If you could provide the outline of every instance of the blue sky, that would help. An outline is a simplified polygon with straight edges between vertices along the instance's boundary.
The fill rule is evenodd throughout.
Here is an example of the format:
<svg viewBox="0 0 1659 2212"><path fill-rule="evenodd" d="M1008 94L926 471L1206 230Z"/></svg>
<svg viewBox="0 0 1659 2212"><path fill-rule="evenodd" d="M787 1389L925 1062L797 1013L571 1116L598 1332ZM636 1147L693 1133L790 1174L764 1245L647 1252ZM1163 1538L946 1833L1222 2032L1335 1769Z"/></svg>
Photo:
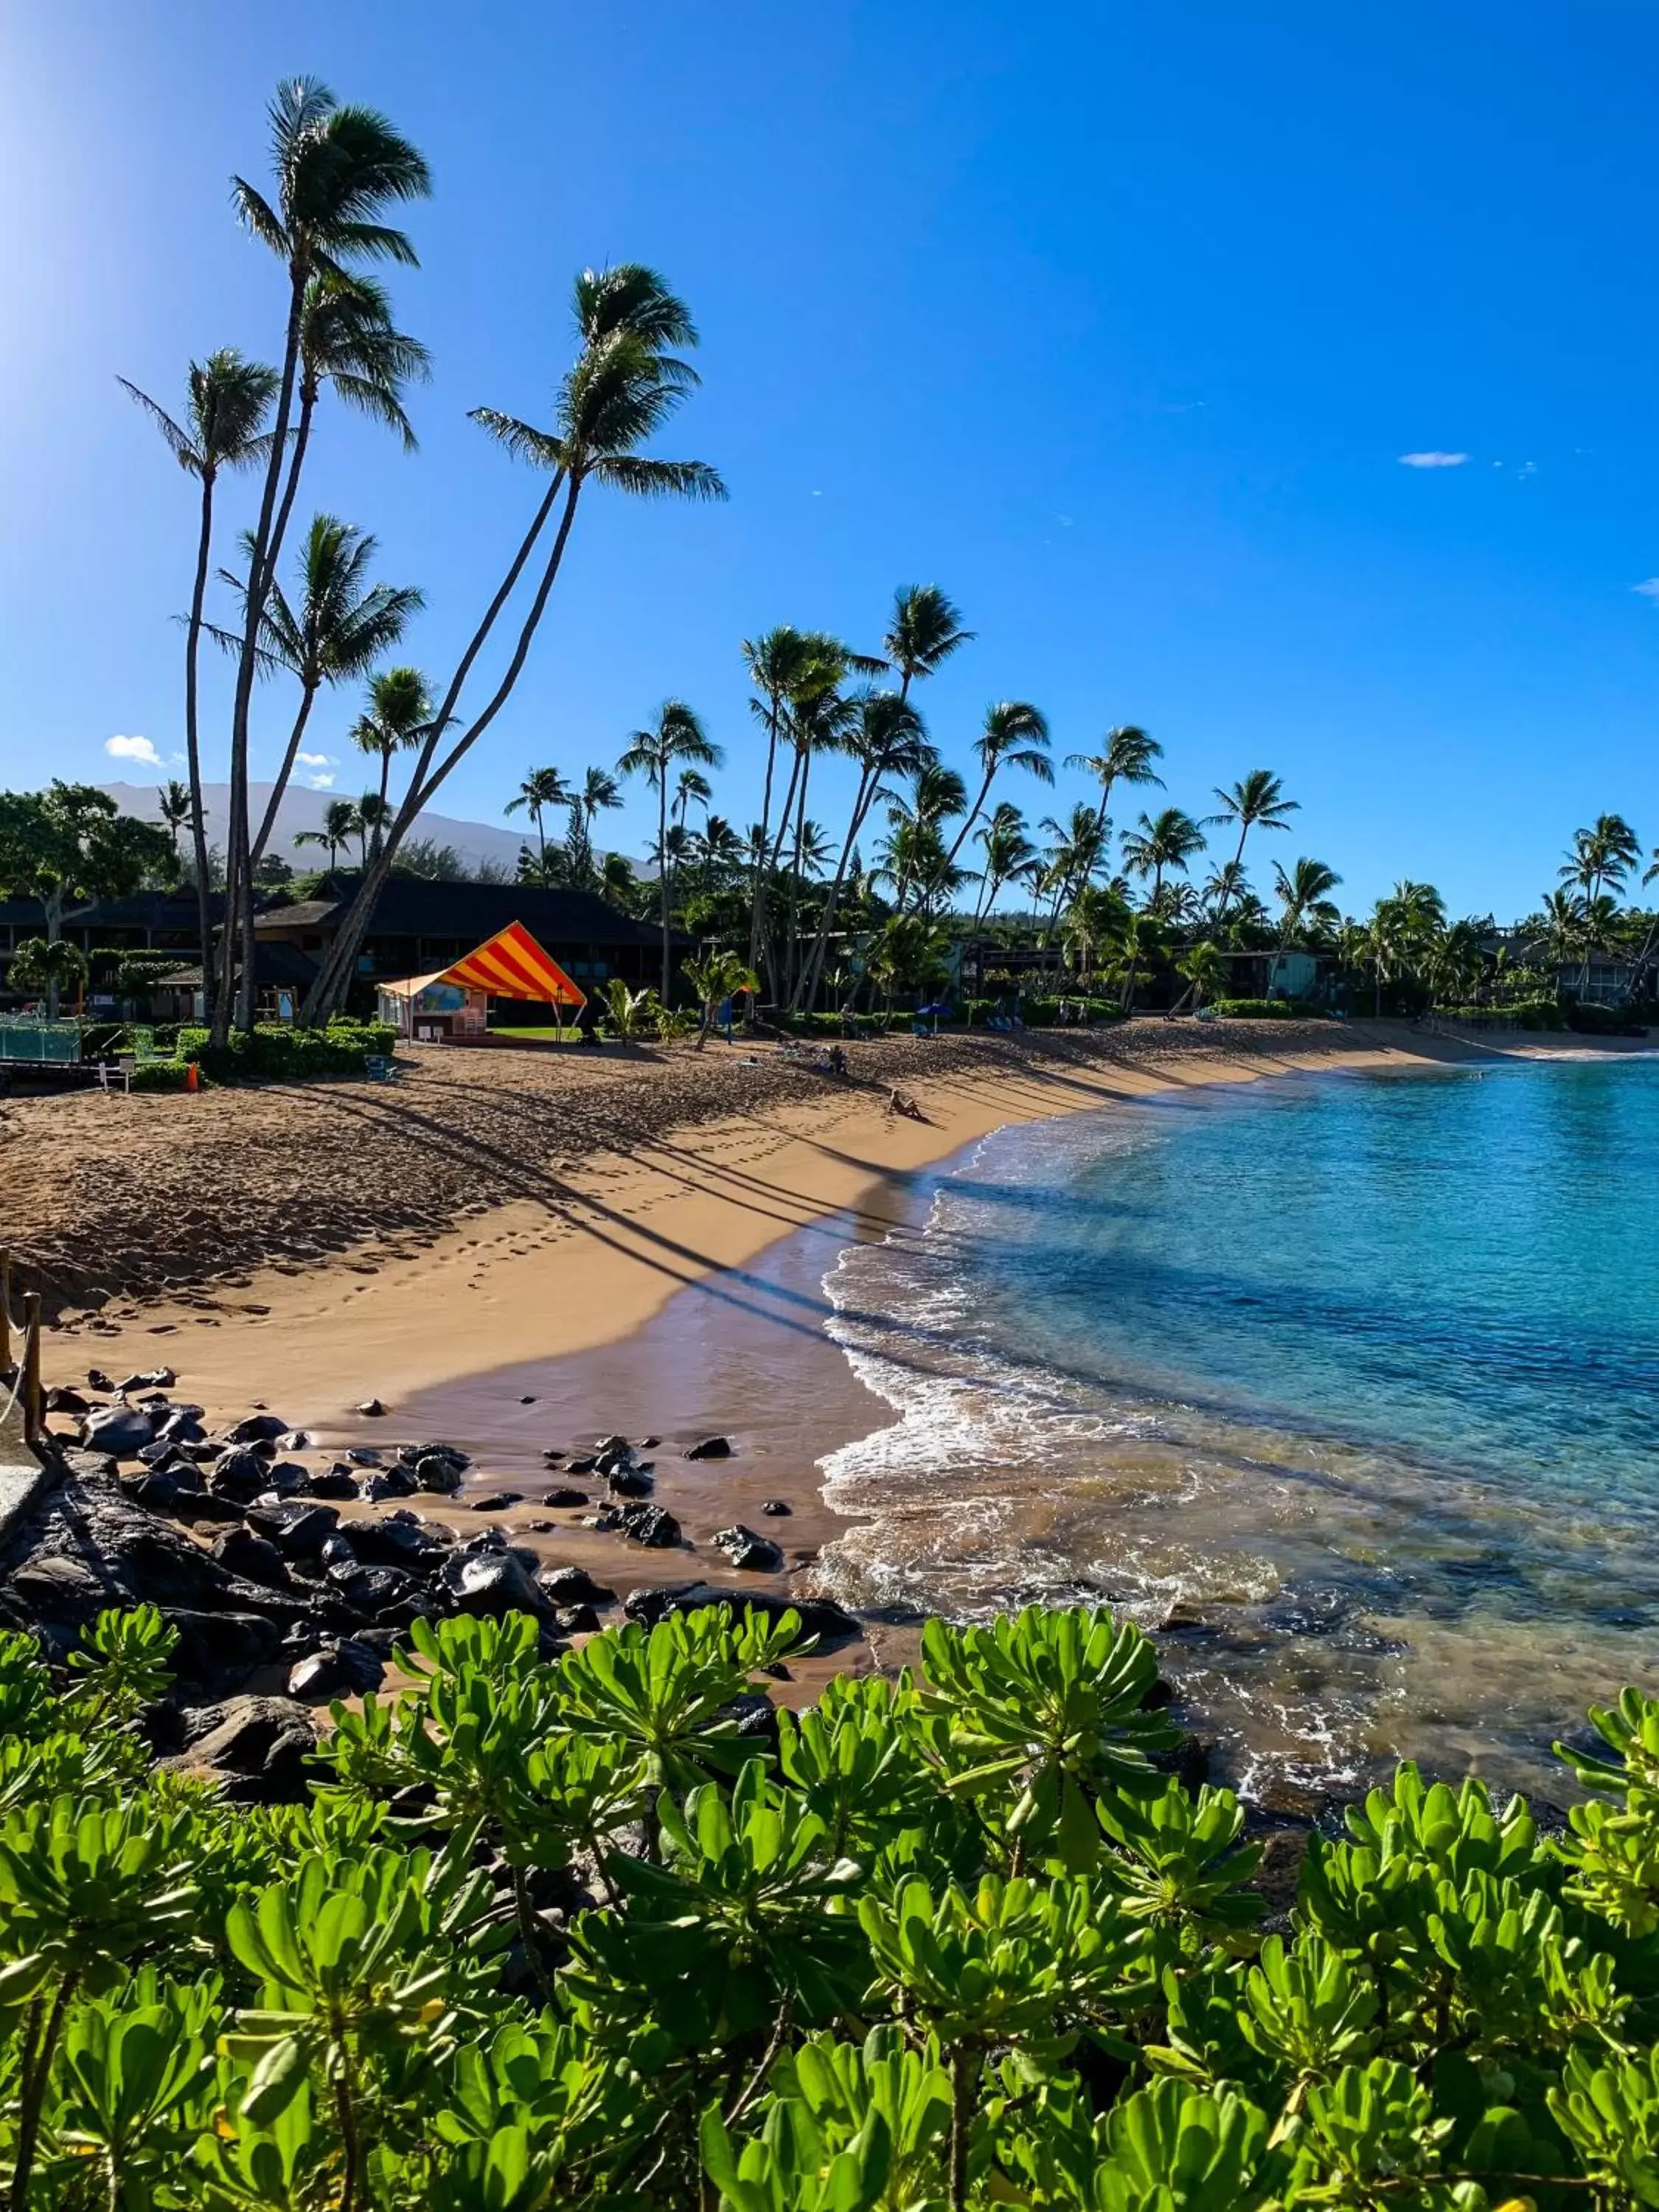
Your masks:
<svg viewBox="0 0 1659 2212"><path fill-rule="evenodd" d="M715 462L733 495L725 509L585 511L552 613L514 703L438 803L492 821L527 765L609 761L665 695L686 696L730 753L721 811L750 819L759 784L738 641L780 620L828 628L873 647L895 584L940 581L980 636L921 696L934 738L961 760L988 700L1029 696L1048 713L1062 754L1132 719L1165 743L1170 798L1206 811L1212 786L1268 764L1304 807L1273 854L1328 859L1358 908L1404 873L1438 881L1455 911L1533 904L1575 824L1615 807L1659 842L1659 603L1637 588L1659 571L1659 294L1652 277L1659 18L1638 0L1337 10L1304 0L1158 8L930 0L781 8L752 0L614 0L614 4L290 0L280 9L58 0L0 23L0 475L7 526L0 534L0 785L149 772L106 757L112 734L180 743L179 633L196 525L191 491L114 380L176 399L186 359L227 343L270 357L280 340L279 275L230 217L228 175L264 172L264 103L278 76L305 70L386 109L428 153L438 192L410 216L423 267L396 281L401 319L434 349L435 380L415 398L420 456L335 414L321 433L307 496L378 534L383 575L429 594L411 655L438 677L488 594L536 489L464 420L476 404L538 417L568 356L568 280L583 262L647 258L670 275L702 325L705 386L662 447ZM337 755L352 701L319 709L317 750ZM640 849L648 812L641 792L614 836ZM262 759L283 721L274 692L263 706Z"/></svg>

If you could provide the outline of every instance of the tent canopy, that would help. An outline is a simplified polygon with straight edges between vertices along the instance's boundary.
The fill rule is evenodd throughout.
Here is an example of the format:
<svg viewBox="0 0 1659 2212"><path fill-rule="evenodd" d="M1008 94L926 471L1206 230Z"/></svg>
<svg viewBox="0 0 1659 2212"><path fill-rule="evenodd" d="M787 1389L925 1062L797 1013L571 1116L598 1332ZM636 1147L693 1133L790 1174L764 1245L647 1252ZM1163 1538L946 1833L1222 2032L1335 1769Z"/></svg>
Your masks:
<svg viewBox="0 0 1659 2212"><path fill-rule="evenodd" d="M499 997L580 1008L586 1004L586 995L520 923L514 922L447 969L425 975L379 984L380 988L392 995L412 1000L434 984L446 983Z"/></svg>

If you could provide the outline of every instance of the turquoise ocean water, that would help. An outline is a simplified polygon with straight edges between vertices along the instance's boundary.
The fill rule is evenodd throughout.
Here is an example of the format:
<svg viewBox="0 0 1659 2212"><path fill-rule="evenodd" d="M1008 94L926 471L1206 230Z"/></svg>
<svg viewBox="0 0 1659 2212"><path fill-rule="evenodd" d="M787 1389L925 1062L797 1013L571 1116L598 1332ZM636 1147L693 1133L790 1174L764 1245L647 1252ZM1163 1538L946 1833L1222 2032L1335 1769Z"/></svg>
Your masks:
<svg viewBox="0 0 1659 2212"><path fill-rule="evenodd" d="M1250 1788L1272 1767L1316 1784L1352 1782L1396 1754L1540 1786L1551 1738L1626 1680L1659 1684L1659 1058L1502 1061L1424 1074L1300 1077L1001 1132L939 1180L923 1235L846 1252L829 1279L837 1340L897 1418L824 1462L827 1498L859 1519L828 1563L842 1593L858 1601L976 1615L1028 1599L1106 1601L1164 1627L1170 1661L1231 1775Z"/></svg>

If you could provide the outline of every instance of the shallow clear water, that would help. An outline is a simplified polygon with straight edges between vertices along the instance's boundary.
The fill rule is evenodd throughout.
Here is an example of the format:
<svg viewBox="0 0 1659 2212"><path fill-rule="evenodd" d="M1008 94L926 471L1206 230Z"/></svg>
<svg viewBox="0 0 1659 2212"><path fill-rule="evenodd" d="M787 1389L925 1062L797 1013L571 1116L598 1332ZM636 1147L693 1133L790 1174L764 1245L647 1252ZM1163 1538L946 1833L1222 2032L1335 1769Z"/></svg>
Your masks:
<svg viewBox="0 0 1659 2212"><path fill-rule="evenodd" d="M1297 1079L1002 1132L939 1183L924 1236L848 1251L828 1279L837 1340L899 1419L824 1462L828 1502L861 1518L829 1561L848 1598L973 1614L1029 1598L1104 1600L1166 1627L1170 1661L1232 1774L1250 1787L1272 1766L1316 1784L1351 1780L1396 1754L1549 1788L1548 1741L1629 1679L1653 1684L1659 1662L1659 1057L1565 1062L1503 1061L1411 1076Z"/></svg>

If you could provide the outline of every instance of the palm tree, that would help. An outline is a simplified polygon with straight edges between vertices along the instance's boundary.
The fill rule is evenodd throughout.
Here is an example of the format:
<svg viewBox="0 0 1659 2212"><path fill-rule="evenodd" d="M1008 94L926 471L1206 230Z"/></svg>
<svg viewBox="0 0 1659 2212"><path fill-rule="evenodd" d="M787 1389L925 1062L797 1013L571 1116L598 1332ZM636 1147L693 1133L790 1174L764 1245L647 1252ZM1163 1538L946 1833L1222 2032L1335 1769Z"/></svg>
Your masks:
<svg viewBox="0 0 1659 2212"><path fill-rule="evenodd" d="M1206 842L1200 827L1180 808L1164 808L1155 818L1141 813L1137 831L1124 833L1121 842L1125 861L1132 872L1143 877L1151 874L1153 879L1151 901L1157 901L1167 871L1185 873L1193 858L1202 849Z"/></svg>
<svg viewBox="0 0 1659 2212"><path fill-rule="evenodd" d="M1220 803L1221 813L1208 818L1213 823L1237 821L1240 830L1232 863L1235 874L1241 876L1246 841L1252 828L1289 830L1288 814L1299 810L1299 803L1283 797L1281 780L1266 769L1254 769L1229 790L1216 787L1215 795ZM1225 908L1217 911L1219 921Z"/></svg>
<svg viewBox="0 0 1659 2212"><path fill-rule="evenodd" d="M368 865L371 846L378 852L385 828L393 811L386 800L371 790L363 793L354 807L354 832L359 842L360 867L365 871Z"/></svg>
<svg viewBox="0 0 1659 2212"><path fill-rule="evenodd" d="M1225 957L1214 944L1205 939L1189 947L1176 962L1177 970L1186 982L1195 1010L1201 1008L1207 1000L1216 995L1227 976Z"/></svg>
<svg viewBox="0 0 1659 2212"><path fill-rule="evenodd" d="M1597 913L1604 890L1622 890L1630 872L1642 859L1639 839L1621 816L1603 813L1590 828L1577 830L1565 863L1559 872L1560 880L1578 885L1587 922ZM1585 928L1581 989L1588 988L1591 955L1605 939L1605 930Z"/></svg>
<svg viewBox="0 0 1659 2212"><path fill-rule="evenodd" d="M734 873L743 866L750 849L732 823L718 813L707 814L703 830L698 842L701 851L705 895L712 895L718 875Z"/></svg>
<svg viewBox="0 0 1659 2212"><path fill-rule="evenodd" d="M661 1007L656 994L646 987L635 992L622 977L611 977L597 995L605 1010L608 1026L619 1041L632 1041L653 1024Z"/></svg>
<svg viewBox="0 0 1659 2212"><path fill-rule="evenodd" d="M300 699L283 759L258 832L250 845L251 866L257 867L272 835L315 700L322 688L359 678L401 639L410 620L426 603L418 587L368 586L366 579L377 550L377 540L327 514L314 516L299 551L297 601L291 606L278 582L272 582L262 628L262 668L284 668L300 681ZM226 576L240 595L246 597L246 580Z"/></svg>
<svg viewBox="0 0 1659 2212"><path fill-rule="evenodd" d="M883 987L886 1001L886 1018L890 1020L894 992L902 987L920 990L941 987L947 978L949 943L945 933L922 915L895 915L885 922L867 952L866 970L872 981Z"/></svg>
<svg viewBox="0 0 1659 2212"><path fill-rule="evenodd" d="M1162 786L1162 779L1156 774L1152 763L1162 757L1164 747L1139 726L1124 724L1107 731L1101 752L1096 755L1073 755L1066 757L1066 766L1086 769L1100 783L1101 793L1096 812L1097 831L1103 839L1111 792L1116 783Z"/></svg>
<svg viewBox="0 0 1659 2212"><path fill-rule="evenodd" d="M787 732L793 757L767 872L769 878L778 873L786 842L793 847L787 878L787 914L781 990L773 975L773 998L793 995L799 966L799 908L805 870L808 798L812 763L819 755L845 750L857 718L856 704L840 689L850 672L869 661L827 634L810 633L805 641L809 651L787 701ZM765 950L769 970L773 965L769 944Z"/></svg>
<svg viewBox="0 0 1659 2212"><path fill-rule="evenodd" d="M269 110L276 191L272 201L240 176L233 179L233 198L244 227L282 259L289 281L289 307L273 436L252 542L231 732L228 913L242 915L250 936L252 894L246 794L249 716L265 609L282 542L276 529L280 492L285 515L297 490L297 474L283 494L308 294L317 278L347 278L353 265L378 260L418 265L408 236L378 219L392 206L428 196L432 186L425 159L380 114L361 106L341 106L317 79L295 78L280 84ZM215 1043L223 1043L232 1014L227 981L222 977L213 1026ZM240 1014L246 1024L252 1019L252 963L244 960Z"/></svg>
<svg viewBox="0 0 1659 2212"><path fill-rule="evenodd" d="M607 769L591 765L585 772L581 787L571 790L568 801L569 812L566 839L566 869L569 882L579 888L589 885L593 874L592 826L600 811L618 808L623 803L619 786L614 775Z"/></svg>
<svg viewBox="0 0 1659 2212"><path fill-rule="evenodd" d="M503 809L507 816L522 810L528 811L538 834L539 850L539 876L542 885L546 888L549 879L544 814L547 809L574 804L574 795L558 769L551 767L529 769L516 794Z"/></svg>
<svg viewBox="0 0 1659 2212"><path fill-rule="evenodd" d="M178 463L200 484L200 517L195 577L186 629L185 706L185 737L204 988L209 1004L215 994L214 951L198 726L198 659L211 546L215 490L220 471L251 466L267 453L270 443L263 428L281 380L276 369L245 361L234 349L223 349L190 366L187 380L186 427L181 427L145 393L123 378L122 387L150 414Z"/></svg>
<svg viewBox="0 0 1659 2212"><path fill-rule="evenodd" d="M1141 964L1155 957L1161 942L1156 919L1145 911L1130 911L1123 924L1119 943L1120 967L1124 980L1121 1010L1127 1015L1132 1013Z"/></svg>
<svg viewBox="0 0 1659 2212"><path fill-rule="evenodd" d="M314 1024L337 1007L350 983L379 890L411 823L498 715L519 680L560 570L580 500L590 484L633 495L721 501L726 495L717 472L704 463L648 458L640 450L697 385L696 371L665 349L697 341L690 313L654 271L628 263L603 272L585 271L575 282L574 305L581 350L559 389L553 430L544 432L495 410L476 410L472 417L512 453L547 471L550 482L522 541L451 678L378 861L357 891L307 999L304 1018ZM465 682L545 531L562 495L564 505L504 672L482 708L468 719L455 713ZM439 736L459 720L463 726L440 757Z"/></svg>
<svg viewBox="0 0 1659 2212"><path fill-rule="evenodd" d="M322 391L326 385L344 404L395 431L409 453L418 445L403 401L405 383L429 380L431 358L424 344L397 329L386 289L372 278L337 267L319 269L310 280L301 305L298 367L298 411L283 489L272 532L273 549L283 543Z"/></svg>
<svg viewBox="0 0 1659 2212"><path fill-rule="evenodd" d="M1098 872L1106 857L1105 829L1095 807L1078 804L1064 823L1053 817L1045 817L1039 825L1053 840L1043 859L1042 888L1055 893L1047 927L1053 929L1063 905Z"/></svg>
<svg viewBox="0 0 1659 2212"><path fill-rule="evenodd" d="M683 767L677 776L672 811L678 824L684 829L690 806L695 804L702 806L706 812L713 794L710 782L698 769Z"/></svg>
<svg viewBox="0 0 1659 2212"><path fill-rule="evenodd" d="M920 717L902 693L871 690L850 702L854 715L844 744L860 769L854 798L836 872L823 903L812 955L797 980L790 1001L790 1012L797 1011L804 995L809 1007L814 1000L829 939L856 842L870 810L886 779L915 776L934 757Z"/></svg>
<svg viewBox="0 0 1659 2212"><path fill-rule="evenodd" d="M295 845L319 845L327 849L331 873L337 866L339 850L360 833L361 817L358 808L351 800L339 797L326 802L320 828L296 832L292 841Z"/></svg>
<svg viewBox="0 0 1659 2212"><path fill-rule="evenodd" d="M718 1006L739 996L753 997L759 988L758 977L734 951L715 950L683 963L681 972L692 987L700 1009L700 1021L696 1049L702 1050L714 1025Z"/></svg>
<svg viewBox="0 0 1659 2212"><path fill-rule="evenodd" d="M1306 856L1297 859L1289 872L1275 863L1274 894L1281 914L1278 944L1269 964L1266 994L1271 997L1283 951L1306 943L1314 933L1328 934L1339 926L1340 911L1329 894L1340 885L1342 878L1322 861Z"/></svg>
<svg viewBox="0 0 1659 2212"><path fill-rule="evenodd" d="M194 807L191 792L184 783L174 778L157 790L158 812L161 824L168 832L176 864L178 860L179 834L183 829L191 824Z"/></svg>
<svg viewBox="0 0 1659 2212"><path fill-rule="evenodd" d="M643 774L659 798L658 848L662 948L661 1000L665 1008L669 1005L672 988L671 873L667 853L670 775L678 765L720 766L721 750L708 738L695 712L683 702L670 700L660 708L653 726L635 732L618 763L617 773L623 777Z"/></svg>
<svg viewBox="0 0 1659 2212"><path fill-rule="evenodd" d="M1131 912L1125 902L1112 887L1085 884L1079 887L1068 908L1062 928L1062 941L1072 957L1081 982L1085 981L1097 965L1097 956L1106 948L1121 945Z"/></svg>
<svg viewBox="0 0 1659 2212"><path fill-rule="evenodd" d="M976 833L976 840L985 853L985 866L981 874L981 896L972 919L975 933L1004 885L1012 882L1029 880L1038 870L1038 856L1026 833L1024 821L1018 808L1003 801Z"/></svg>
<svg viewBox="0 0 1659 2212"><path fill-rule="evenodd" d="M899 699L907 701L914 680L933 673L975 635L962 626L959 611L939 586L931 585L901 586L896 592L884 647L887 663L901 675Z"/></svg>
<svg viewBox="0 0 1659 2212"><path fill-rule="evenodd" d="M980 817L996 775L1005 767L1020 769L1051 787L1054 780L1053 764L1048 756L1050 738L1046 719L1036 707L1026 702L1002 702L988 708L981 732L974 747L983 773L979 790L950 851L948 860L953 863L968 835Z"/></svg>
<svg viewBox="0 0 1659 2212"><path fill-rule="evenodd" d="M374 811L369 822L376 852L392 811L387 797L391 763L397 751L413 749L423 740L432 711L432 702L425 678L419 670L405 665L380 672L370 680L368 708L352 726L349 736L356 747L380 761L380 777Z"/></svg>
<svg viewBox="0 0 1659 2212"><path fill-rule="evenodd" d="M889 877L895 884L895 903L902 911L912 884L925 876L937 879L951 865L957 847L945 850L942 823L963 811L967 805L966 785L959 773L929 758L916 775L912 796L891 793L888 817L893 834L887 843L885 864L874 872Z"/></svg>
<svg viewBox="0 0 1659 2212"><path fill-rule="evenodd" d="M754 640L744 640L741 649L750 681L761 696L749 703L768 732L762 812L752 842L749 957L751 967L758 962L763 924L763 896L771 824L771 811L779 740L782 731L785 704L798 683L805 661L807 640L792 625L779 624Z"/></svg>

